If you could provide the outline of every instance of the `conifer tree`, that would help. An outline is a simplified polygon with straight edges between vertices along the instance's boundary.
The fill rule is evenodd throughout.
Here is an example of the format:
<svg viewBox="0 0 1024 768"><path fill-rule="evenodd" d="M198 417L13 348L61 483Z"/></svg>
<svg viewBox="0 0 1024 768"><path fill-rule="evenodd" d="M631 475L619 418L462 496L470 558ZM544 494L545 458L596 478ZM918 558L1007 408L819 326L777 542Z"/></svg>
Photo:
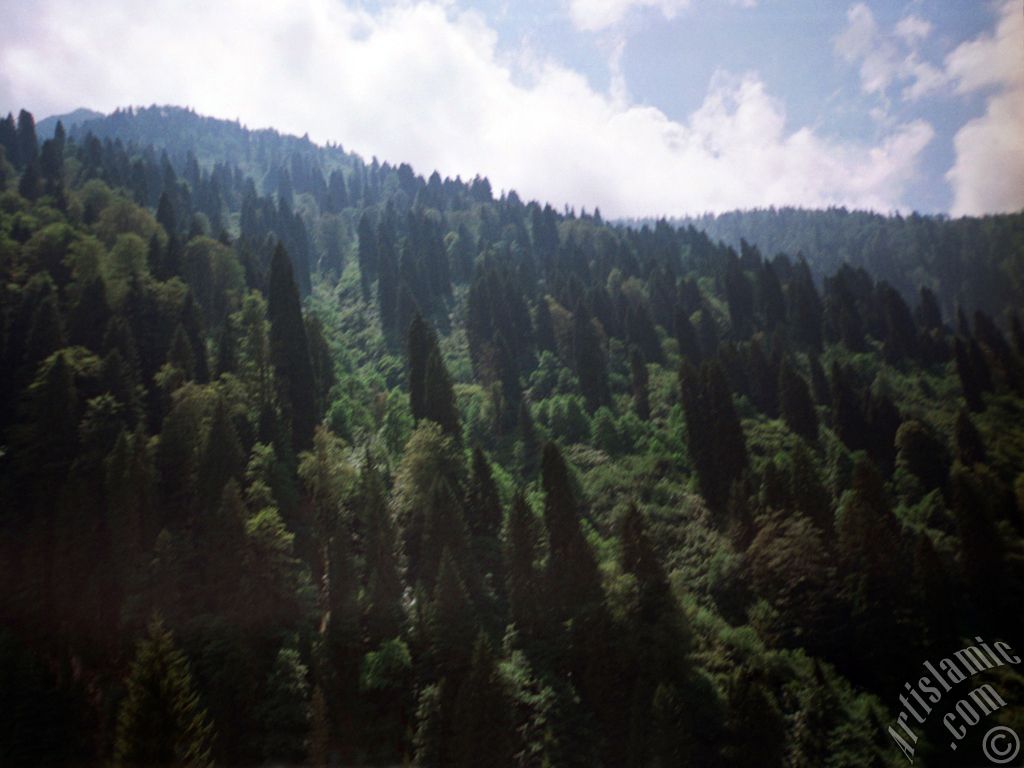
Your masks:
<svg viewBox="0 0 1024 768"><path fill-rule="evenodd" d="M524 397L520 401L517 424L516 461L525 480L534 477L539 467L541 447L535 429L528 399Z"/></svg>
<svg viewBox="0 0 1024 768"><path fill-rule="evenodd" d="M417 768L442 768L446 766L444 738L445 734L442 719L442 703L445 681L438 683L427 685L420 692L416 710L416 720L417 724L413 744L414 749L413 766Z"/></svg>
<svg viewBox="0 0 1024 768"><path fill-rule="evenodd" d="M62 320L55 295L51 292L39 303L32 315L32 321L26 345L26 357L25 362L29 366L30 374L34 374L36 366L43 360L59 349L65 346L66 342Z"/></svg>
<svg viewBox="0 0 1024 768"><path fill-rule="evenodd" d="M971 599L972 609L982 620L991 621L1000 619L999 607L1004 603L1002 586L1005 578L1005 546L996 524L995 506L992 492L993 480L984 465L976 464L971 469L956 464L950 478L950 493L951 507L956 519L960 541L960 563Z"/></svg>
<svg viewBox="0 0 1024 768"><path fill-rule="evenodd" d="M357 229L358 243L357 257L361 278L361 284L364 300L368 300L370 286L377 275L378 264L377 241L377 235L367 214L364 212L360 218Z"/></svg>
<svg viewBox="0 0 1024 768"><path fill-rule="evenodd" d="M268 297L268 314L270 322L270 358L274 369L279 401L282 408L290 419L292 432L292 446L298 451L311 446L314 429L319 418L312 365L297 287L293 278L291 262L282 245L278 243L271 262Z"/></svg>
<svg viewBox="0 0 1024 768"><path fill-rule="evenodd" d="M71 344L84 346L95 352L101 351L105 331L110 319L110 310L107 300L105 284L101 277L97 276L83 287L68 317L69 340Z"/></svg>
<svg viewBox="0 0 1024 768"><path fill-rule="evenodd" d="M461 427L452 383L438 347L434 346L428 355L424 380L424 418L434 421L442 427L443 432L457 442L461 442Z"/></svg>
<svg viewBox="0 0 1024 768"><path fill-rule="evenodd" d="M385 498L385 492L381 478L371 459L367 455L360 481L359 499L363 507L362 517L364 530L365 563L364 622L371 647L376 647L386 640L398 637L403 623L402 600L403 588L399 573L396 536Z"/></svg>
<svg viewBox="0 0 1024 768"><path fill-rule="evenodd" d="M954 438L956 449L956 459L963 465L968 468L977 463L985 463L987 459L987 454L984 442L966 409L961 409L957 416L954 429Z"/></svg>
<svg viewBox="0 0 1024 768"><path fill-rule="evenodd" d="M778 387L779 399L779 410L787 425L795 433L813 442L817 440L818 428L818 420L806 382L793 368L788 360L784 358L780 367Z"/></svg>
<svg viewBox="0 0 1024 768"><path fill-rule="evenodd" d="M983 387L976 372L968 346L959 335L954 341L954 354L957 373L959 377L964 396L968 409L973 412L981 411L984 406L982 400Z"/></svg>
<svg viewBox="0 0 1024 768"><path fill-rule="evenodd" d="M643 354L635 347L631 349L630 360L633 400L634 409L639 418L646 421L650 417L649 388L649 376Z"/></svg>
<svg viewBox="0 0 1024 768"><path fill-rule="evenodd" d="M674 323L674 331L680 353L684 360L695 366L699 365L702 360L701 348L695 331L683 304L679 304L675 310Z"/></svg>
<svg viewBox="0 0 1024 768"><path fill-rule="evenodd" d="M549 553L545 578L545 589L553 618L558 624L602 598L601 586L596 561L580 527L580 512L570 480L567 467L557 446L551 442L545 446L542 463L542 484L545 494L544 517Z"/></svg>
<svg viewBox="0 0 1024 768"><path fill-rule="evenodd" d="M538 298L535 311L534 324L534 336L538 350L555 351L556 345L554 329L546 294Z"/></svg>
<svg viewBox="0 0 1024 768"><path fill-rule="evenodd" d="M747 455L744 435L732 402L732 397L718 361L704 362L698 372L684 362L679 373L687 435L687 447L696 471L702 494L712 509L723 510L734 482L740 478L747 466Z"/></svg>
<svg viewBox="0 0 1024 768"><path fill-rule="evenodd" d="M452 729L453 739L451 765L461 768L474 768L485 765L495 768L511 768L517 764L514 755L513 724L511 708L489 639L482 633L477 636L469 671L458 692L454 705Z"/></svg>
<svg viewBox="0 0 1024 768"><path fill-rule="evenodd" d="M504 537L504 567L509 606L509 619L523 635L529 638L535 637L539 627L538 589L540 584L540 576L536 567L539 545L539 538L536 519L520 491L516 496L507 519Z"/></svg>
<svg viewBox="0 0 1024 768"><path fill-rule="evenodd" d="M414 421L426 417L426 378L427 360L436 346L436 337L418 312L414 317L409 327L407 341L408 371L408 381L410 408Z"/></svg>
<svg viewBox="0 0 1024 768"><path fill-rule="evenodd" d="M175 644L172 636L158 618L150 622L147 636L139 642L126 684L127 692L118 712L114 757L116 766L180 766L199 767L212 765L210 754L214 731L194 688L187 660Z"/></svg>
<svg viewBox="0 0 1024 768"><path fill-rule="evenodd" d="M475 559L483 577L500 596L504 591L500 536L503 518L503 513L497 487L487 458L480 447L476 446L473 452L471 472L466 494L466 520L469 527Z"/></svg>
<svg viewBox="0 0 1024 768"><path fill-rule="evenodd" d="M23 109L19 113L17 120L17 130L18 160L22 166L27 166L36 162L39 150L35 122L32 114Z"/></svg>
<svg viewBox="0 0 1024 768"><path fill-rule="evenodd" d="M168 352L167 364L179 372L182 382L191 380L195 377L196 365L194 353L187 334L183 326L179 323L175 329Z"/></svg>
<svg viewBox="0 0 1024 768"><path fill-rule="evenodd" d="M603 350L591 317L585 305L581 301L574 312L573 339L573 359L581 390L586 401L588 411L592 413L603 405L609 405L611 401L607 377L607 367Z"/></svg>
<svg viewBox="0 0 1024 768"><path fill-rule="evenodd" d="M391 339L405 330L397 328L399 292L400 287L399 268L393 234L386 223L382 222L378 230L377 245L378 267L378 289L377 289L381 328L386 338Z"/></svg>
<svg viewBox="0 0 1024 768"><path fill-rule="evenodd" d="M432 592L432 598L427 619L427 628L435 667L439 675L455 681L465 673L471 659L473 639L477 633L475 612L464 581L451 553L446 548L442 554L436 584Z"/></svg>
<svg viewBox="0 0 1024 768"><path fill-rule="evenodd" d="M280 648L266 681L262 698L258 705L258 718L261 728L261 751L265 760L297 765L305 757L308 750L308 738L311 716L307 678L308 671L295 648Z"/></svg>
<svg viewBox="0 0 1024 768"><path fill-rule="evenodd" d="M230 416L225 398L222 396L217 398L205 441L199 458L197 485L199 501L204 510L213 510L221 500L222 492L227 482L232 479L240 479L246 463L246 458Z"/></svg>

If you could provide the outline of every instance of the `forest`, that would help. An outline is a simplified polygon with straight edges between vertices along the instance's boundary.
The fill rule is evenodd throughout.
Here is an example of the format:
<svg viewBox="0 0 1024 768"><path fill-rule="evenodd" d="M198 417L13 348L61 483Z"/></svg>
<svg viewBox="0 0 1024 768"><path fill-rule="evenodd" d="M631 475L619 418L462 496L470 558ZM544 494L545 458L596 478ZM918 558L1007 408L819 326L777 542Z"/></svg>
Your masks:
<svg viewBox="0 0 1024 768"><path fill-rule="evenodd" d="M908 757L888 731L919 668L984 638L1024 649L1024 327L1024 213L973 218L776 209L679 220L619 222L493 190L487 178L441 178L298 138L156 105L37 124L25 110L0 122L0 765L608 766L852 767L905 765ZM930 718L913 747L918 765L975 765L978 748L952 750L940 716ZM1010 704L1024 705L1024 676L1008 665L984 675ZM1015 705L994 716L1019 731L1024 715Z"/></svg>

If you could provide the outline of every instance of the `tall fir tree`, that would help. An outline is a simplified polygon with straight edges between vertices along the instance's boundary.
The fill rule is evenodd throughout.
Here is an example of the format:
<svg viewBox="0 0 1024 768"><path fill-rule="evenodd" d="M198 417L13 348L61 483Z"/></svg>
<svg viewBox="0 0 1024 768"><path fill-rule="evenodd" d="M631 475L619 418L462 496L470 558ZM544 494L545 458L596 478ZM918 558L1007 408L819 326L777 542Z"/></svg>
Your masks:
<svg viewBox="0 0 1024 768"><path fill-rule="evenodd" d="M311 446L315 426L319 418L313 371L297 286L293 277L291 261L280 242L275 249L271 262L268 297L268 314L270 322L270 359L274 369L279 402L291 423L293 448L298 451Z"/></svg>
<svg viewBox="0 0 1024 768"><path fill-rule="evenodd" d="M150 623L147 636L139 642L126 684L126 696L118 711L113 763L118 766L186 766L197 768L213 765L210 756L214 732L194 687L188 663L184 655L176 646L171 634L157 618Z"/></svg>
<svg viewBox="0 0 1024 768"><path fill-rule="evenodd" d="M610 405L611 398L608 386L607 365L600 341L589 312L581 301L574 312L573 337L573 359L581 390L586 401L588 410L592 413L603 405Z"/></svg>

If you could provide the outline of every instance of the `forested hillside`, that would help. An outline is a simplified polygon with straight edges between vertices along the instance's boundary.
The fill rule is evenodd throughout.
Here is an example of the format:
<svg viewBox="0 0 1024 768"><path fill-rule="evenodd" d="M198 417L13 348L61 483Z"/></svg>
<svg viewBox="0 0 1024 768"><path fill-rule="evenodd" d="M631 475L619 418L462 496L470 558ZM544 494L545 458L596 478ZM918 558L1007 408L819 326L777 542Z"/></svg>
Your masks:
<svg viewBox="0 0 1024 768"><path fill-rule="evenodd" d="M682 220L677 224L692 225L709 236L742 251L745 240L767 254L804 254L817 277L829 275L845 264L867 269L876 280L886 280L910 300L921 287L928 287L935 294L946 317L952 317L959 306L979 308L996 315L1024 305L1024 221L1020 215L992 215L981 218L950 219L942 216L886 215L838 208L814 211L787 208L749 211L741 211Z"/></svg>
<svg viewBox="0 0 1024 768"><path fill-rule="evenodd" d="M689 223L628 227L493 191L488 181L443 178L178 109L153 107L86 121L41 142L27 111L0 125L0 764L559 766L899 766L907 760L887 732L904 687L925 660L947 656L977 636L1019 640L1024 580L1024 332L1016 312L1024 295L1024 215L955 220L812 211L763 212ZM977 750L950 751L939 717L916 744L919 759L976 761ZM1024 692L1024 680L1009 668L998 670L1005 690Z"/></svg>

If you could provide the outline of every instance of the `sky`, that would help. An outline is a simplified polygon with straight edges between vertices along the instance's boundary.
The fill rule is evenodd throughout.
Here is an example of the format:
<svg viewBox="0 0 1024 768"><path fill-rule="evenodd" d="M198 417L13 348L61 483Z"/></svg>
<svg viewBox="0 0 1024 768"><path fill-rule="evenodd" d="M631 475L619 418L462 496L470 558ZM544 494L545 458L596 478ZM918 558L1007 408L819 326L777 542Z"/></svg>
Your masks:
<svg viewBox="0 0 1024 768"><path fill-rule="evenodd" d="M37 119L83 107L108 112L118 107L169 104L191 107L200 113L340 144L360 154L451 177L486 175L496 190L516 190L522 198L600 211L607 218L697 214L735 209L787 205L975 215L1024 209L1024 0L437 0L373 2L354 0L89 0L0 0L0 111L30 110Z"/></svg>

